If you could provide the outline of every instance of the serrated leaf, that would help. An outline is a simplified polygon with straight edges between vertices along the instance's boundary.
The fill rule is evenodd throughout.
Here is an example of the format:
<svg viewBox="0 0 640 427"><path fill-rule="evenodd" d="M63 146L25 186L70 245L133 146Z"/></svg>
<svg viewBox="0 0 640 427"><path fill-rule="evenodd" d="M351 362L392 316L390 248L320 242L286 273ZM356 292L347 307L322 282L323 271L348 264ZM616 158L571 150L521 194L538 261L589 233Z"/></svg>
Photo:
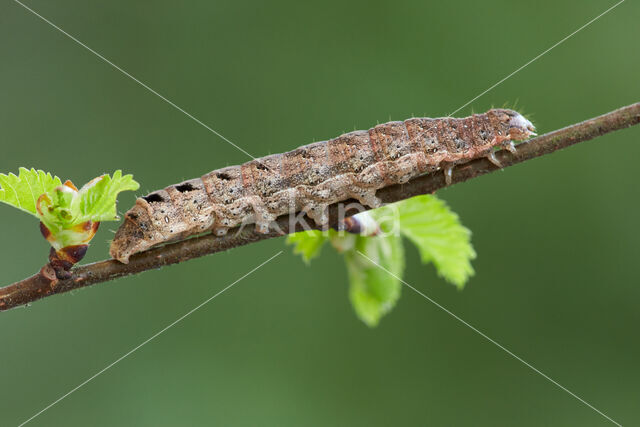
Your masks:
<svg viewBox="0 0 640 427"><path fill-rule="evenodd" d="M129 175L123 176L119 170L114 173L113 178L108 175L104 175L91 181L79 191L70 183L63 184L59 178L40 170L20 168L18 176L0 174L0 201L16 207L37 217L45 228L45 237L56 250L72 245L87 244L93 237L97 228L96 223L116 219L116 198L119 193L126 190L138 190L139 184Z"/></svg>
<svg viewBox="0 0 640 427"><path fill-rule="evenodd" d="M318 256L323 245L328 239L328 235L318 230L309 230L287 235L287 244L294 246L293 253L301 255L305 263L309 264L310 260Z"/></svg>
<svg viewBox="0 0 640 427"><path fill-rule="evenodd" d="M389 215L389 209L395 208L399 223L400 232L416 245L419 251L423 263L433 262L440 276L461 289L474 271L470 261L477 256L470 242L471 232L460 223L458 215L451 211L445 202L432 195L423 195L399 202L374 211L374 215Z"/></svg>
<svg viewBox="0 0 640 427"><path fill-rule="evenodd" d="M0 174L0 201L13 206L32 215L37 216L36 205L37 200L41 195L52 191L57 187L62 185L61 179L41 170L27 169L21 166L18 176L12 173L6 174Z"/></svg>
<svg viewBox="0 0 640 427"><path fill-rule="evenodd" d="M328 240L336 250L344 255L350 284L349 295L353 307L358 317L368 326L373 327L377 325L381 317L392 309L399 298L401 285L397 279L362 256L357 252L362 252L400 278L404 268L404 253L400 236L389 234L377 237L369 237L330 230L323 232L315 230L310 230L289 235L287 239L288 244L294 245L294 253L301 255L306 262L319 255L321 248Z"/></svg>
<svg viewBox="0 0 640 427"><path fill-rule="evenodd" d="M79 190L71 205L71 212L74 218L74 223L81 223L88 220L96 222L117 220L116 203L117 196L120 192L129 190L134 191L139 188L139 184L133 180L132 175L128 175L122 176L122 171L118 170L112 176L106 175L96 178L85 185Z"/></svg>
<svg viewBox="0 0 640 427"><path fill-rule="evenodd" d="M400 281L404 268L404 252L400 235L388 234L374 237L356 236L354 249L345 252L345 259L350 284L349 291L350 300L357 315L362 321L370 327L375 327L383 316L393 308L400 296L402 286ZM366 255L369 259L362 256L359 252Z"/></svg>

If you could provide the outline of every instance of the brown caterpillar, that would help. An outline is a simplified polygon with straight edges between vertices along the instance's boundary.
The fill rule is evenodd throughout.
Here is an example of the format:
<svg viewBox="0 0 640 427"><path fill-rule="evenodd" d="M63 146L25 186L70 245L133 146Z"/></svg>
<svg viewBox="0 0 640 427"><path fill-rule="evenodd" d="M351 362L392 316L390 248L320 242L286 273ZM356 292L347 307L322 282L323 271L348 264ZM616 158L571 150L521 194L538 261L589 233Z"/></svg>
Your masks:
<svg viewBox="0 0 640 427"><path fill-rule="evenodd" d="M126 213L124 222L117 232L110 248L111 256L126 264L130 256L156 245L212 230L218 235L224 235L228 229L240 225L243 221L255 223L257 231L266 233L271 222L281 215L303 211L318 224L327 223L326 208L330 204L353 198L370 207L381 205L375 191L385 186L405 182L419 175L441 169L450 183L452 166L480 157L486 157L501 168L494 154L494 147L502 147L514 151L513 142L535 135L533 124L513 110L494 109L464 118L417 118L380 124L367 131L354 131L331 140L310 144L282 154L271 155L236 166L216 170L201 177L170 186L138 199L132 209Z"/></svg>

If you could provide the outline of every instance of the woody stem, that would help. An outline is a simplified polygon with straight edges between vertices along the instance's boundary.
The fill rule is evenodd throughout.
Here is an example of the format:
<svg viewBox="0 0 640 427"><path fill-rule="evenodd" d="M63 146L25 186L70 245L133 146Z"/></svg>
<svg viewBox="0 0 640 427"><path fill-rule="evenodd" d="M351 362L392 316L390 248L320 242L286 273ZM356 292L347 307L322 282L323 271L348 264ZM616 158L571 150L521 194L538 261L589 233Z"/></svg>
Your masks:
<svg viewBox="0 0 640 427"><path fill-rule="evenodd" d="M311 224L311 228L320 228L307 218L302 221L291 221L290 214L277 218L275 230L265 234L257 233L251 226L232 231L221 237L209 234L162 246L132 256L128 265L111 259L77 267L71 270L71 278L58 280L55 274L48 270L49 263L35 275L0 289L0 311L23 305L48 296L130 275L226 250L258 241L272 238L302 230L305 223ZM502 167L508 167L602 135L640 123L640 103L636 103L599 116L543 135L519 144L514 152L503 150L495 154ZM432 193L446 186L445 176L441 171L416 178L403 185L394 185L378 190L377 195L384 203L392 203L418 195ZM452 184L459 183L500 169L485 158L479 158L453 168ZM353 201L347 201L329 206L329 226L338 227L340 210ZM360 205L361 210L369 209Z"/></svg>

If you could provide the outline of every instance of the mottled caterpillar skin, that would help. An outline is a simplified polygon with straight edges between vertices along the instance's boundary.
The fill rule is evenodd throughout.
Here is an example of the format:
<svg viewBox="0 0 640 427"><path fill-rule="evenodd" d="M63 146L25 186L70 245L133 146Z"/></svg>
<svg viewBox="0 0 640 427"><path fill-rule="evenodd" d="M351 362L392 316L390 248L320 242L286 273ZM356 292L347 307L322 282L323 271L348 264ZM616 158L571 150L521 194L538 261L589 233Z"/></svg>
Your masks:
<svg viewBox="0 0 640 427"><path fill-rule="evenodd" d="M117 232L110 248L111 256L126 264L130 256L156 245L212 230L218 235L224 235L227 230L244 222L255 223L259 232L267 232L270 222L284 214L303 211L318 224L327 223L326 206L352 198L374 208L381 205L375 191L389 185L403 183L418 175L442 169L450 184L452 166L480 157L486 157L499 166L494 154L495 146L514 150L513 142L535 135L533 125L516 111L502 109L492 109L485 113L463 118L414 118L377 125L367 131L354 131L331 140L306 145L286 153L267 156L244 164L216 170L198 178L165 188L138 199L133 208L126 213L124 223Z"/></svg>

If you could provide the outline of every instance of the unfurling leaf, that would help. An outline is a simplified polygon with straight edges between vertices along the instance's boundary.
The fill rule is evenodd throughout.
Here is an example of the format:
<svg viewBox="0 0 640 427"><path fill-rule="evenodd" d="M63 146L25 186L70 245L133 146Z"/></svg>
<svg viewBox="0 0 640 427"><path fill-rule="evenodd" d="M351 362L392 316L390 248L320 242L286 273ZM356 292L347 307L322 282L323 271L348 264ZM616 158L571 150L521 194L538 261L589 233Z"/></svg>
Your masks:
<svg viewBox="0 0 640 427"><path fill-rule="evenodd" d="M349 297L357 316L366 324L371 327L376 326L381 318L393 308L399 298L401 290L401 284L398 278L402 277L404 266L404 253L400 235L384 232L374 237L330 230L323 232L314 230L295 233L287 238L289 244L295 245L294 253L301 254L305 262L319 255L320 248L327 240L340 253L344 255L349 279ZM382 269L361 255L363 254L385 268ZM376 222L372 217L365 220ZM368 211L358 215L369 215ZM367 226L362 231L366 232ZM391 276L385 269L392 273Z"/></svg>
<svg viewBox="0 0 640 427"><path fill-rule="evenodd" d="M0 201L13 206L37 217L36 204L38 199L41 195L52 191L57 187L62 185L61 179L41 170L30 169L32 170L21 167L17 176L10 172L8 175L0 174Z"/></svg>
<svg viewBox="0 0 640 427"><path fill-rule="evenodd" d="M116 201L117 197L120 192L129 190L134 191L139 188L139 184L133 180L132 175L128 175L122 176L122 171L118 170L113 174L113 179L108 174L94 179L82 187L78 192L71 205L71 212L75 216L78 223L90 220L94 222L110 221L117 220L116 207Z"/></svg>
<svg viewBox="0 0 640 427"><path fill-rule="evenodd" d="M123 176L120 170L116 171L112 178L107 174L94 179L79 190L69 181L63 184L59 178L39 170L20 168L18 176L0 174L0 201L16 207L37 217L41 222L41 230L44 236L57 251L70 246L85 245L94 237L99 222L116 220L116 199L119 192L139 189L139 184L132 179L132 175Z"/></svg>
<svg viewBox="0 0 640 427"><path fill-rule="evenodd" d="M305 263L309 263L311 259L319 256L321 248L328 239L327 234L317 230L309 230L287 235L287 244L294 245L293 253L301 255Z"/></svg>
<svg viewBox="0 0 640 427"><path fill-rule="evenodd" d="M402 277L404 266L404 252L400 236L390 234L373 237L356 236L354 249L345 252L345 260L347 267L349 279L349 296L357 316L366 324L371 327L376 326L383 315L389 312L395 305L400 296L402 283L398 279Z"/></svg>
<svg viewBox="0 0 640 427"><path fill-rule="evenodd" d="M423 195L355 215L351 224L353 229L363 231L367 229L380 230L369 236L345 233L332 230L326 232L312 231L296 233L288 237L288 242L295 245L294 253L300 253L306 262L318 255L321 247L328 239L336 250L344 255L350 282L350 299L358 317L370 326L375 326L383 315L393 307L400 295L402 274L404 267L404 252L400 236L405 236L418 247L423 263L433 262L439 275L461 289L474 272L470 262L476 255L470 241L471 232L461 224L457 215L450 210L445 203L432 195ZM373 227L362 227L361 225L372 221Z"/></svg>

